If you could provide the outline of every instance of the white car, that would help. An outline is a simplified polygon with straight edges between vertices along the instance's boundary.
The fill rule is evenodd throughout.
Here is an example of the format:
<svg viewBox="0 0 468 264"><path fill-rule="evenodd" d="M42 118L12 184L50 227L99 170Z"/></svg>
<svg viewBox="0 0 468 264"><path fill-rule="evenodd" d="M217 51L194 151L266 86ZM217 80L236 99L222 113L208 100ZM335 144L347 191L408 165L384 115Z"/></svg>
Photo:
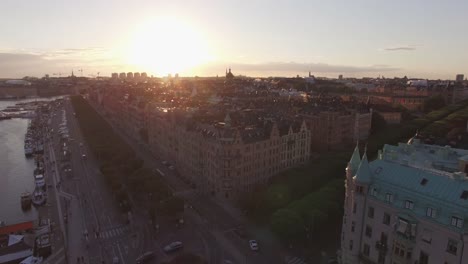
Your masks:
<svg viewBox="0 0 468 264"><path fill-rule="evenodd" d="M175 241L177 242L173 242L163 248L163 250L167 253L169 253L177 250L182 248L183 247L183 243L179 241Z"/></svg>
<svg viewBox="0 0 468 264"><path fill-rule="evenodd" d="M86 159L87 158L86 154L82 154L82 159Z"/></svg>
<svg viewBox="0 0 468 264"><path fill-rule="evenodd" d="M250 249L254 251L258 251L259 249L258 244L256 240L249 240L249 243Z"/></svg>

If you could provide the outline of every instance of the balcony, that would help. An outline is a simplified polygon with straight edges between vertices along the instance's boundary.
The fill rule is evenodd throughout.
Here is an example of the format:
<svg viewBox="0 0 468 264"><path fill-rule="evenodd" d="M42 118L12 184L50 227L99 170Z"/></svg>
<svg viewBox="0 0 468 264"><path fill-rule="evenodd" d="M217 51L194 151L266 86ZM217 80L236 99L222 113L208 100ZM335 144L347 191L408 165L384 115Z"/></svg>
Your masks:
<svg viewBox="0 0 468 264"><path fill-rule="evenodd" d="M384 253L382 254L386 254L387 250L388 250L388 246L387 244L380 241L377 241L375 246L378 251Z"/></svg>

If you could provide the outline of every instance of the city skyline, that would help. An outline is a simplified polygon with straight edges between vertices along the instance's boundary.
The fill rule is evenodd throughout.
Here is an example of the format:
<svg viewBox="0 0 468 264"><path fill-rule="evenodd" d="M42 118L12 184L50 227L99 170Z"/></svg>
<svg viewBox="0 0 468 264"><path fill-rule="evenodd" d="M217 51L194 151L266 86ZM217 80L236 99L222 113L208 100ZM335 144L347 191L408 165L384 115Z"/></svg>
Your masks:
<svg viewBox="0 0 468 264"><path fill-rule="evenodd" d="M407 1L377 2L364 0L347 3L312 1L297 1L272 4L266 1L239 1L235 2L199 1L174 1L170 3L149 1L101 1L97 3L89 1L57 3L48 0L38 3L22 1L1 1L0 8L5 11L0 19L0 32L3 36L0 42L0 77L20 78L24 76L65 75L83 68L83 76L110 76L110 72L142 71L157 76L178 73L182 76L210 76L223 75L226 68L231 67L234 73L251 76L288 76L305 75L310 71L317 76L336 77L341 73L346 77L404 76L437 79L454 79L456 74L464 72L468 54L462 49L468 45L468 38L462 34L464 25L468 24L468 19L463 12L468 5L465 1Z"/></svg>

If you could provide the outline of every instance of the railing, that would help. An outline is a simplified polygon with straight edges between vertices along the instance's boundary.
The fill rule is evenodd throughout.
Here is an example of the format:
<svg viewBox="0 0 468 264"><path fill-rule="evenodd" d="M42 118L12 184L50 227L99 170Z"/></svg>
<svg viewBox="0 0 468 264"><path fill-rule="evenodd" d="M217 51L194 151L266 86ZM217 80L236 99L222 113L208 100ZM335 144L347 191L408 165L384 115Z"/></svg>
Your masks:
<svg viewBox="0 0 468 264"><path fill-rule="evenodd" d="M388 248L387 244L380 241L377 241L375 246L377 250L378 250L383 253L386 253L388 249Z"/></svg>

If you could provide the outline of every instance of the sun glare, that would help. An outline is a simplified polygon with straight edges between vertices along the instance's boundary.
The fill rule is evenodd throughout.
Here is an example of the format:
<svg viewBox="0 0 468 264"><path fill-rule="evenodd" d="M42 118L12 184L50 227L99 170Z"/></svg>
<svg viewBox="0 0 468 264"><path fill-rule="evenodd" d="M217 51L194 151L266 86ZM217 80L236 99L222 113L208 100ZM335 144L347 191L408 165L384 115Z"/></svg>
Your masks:
<svg viewBox="0 0 468 264"><path fill-rule="evenodd" d="M128 59L131 64L146 71L161 75L190 72L191 69L212 59L205 41L199 32L197 32L187 24L180 20L169 18L161 18L147 23L139 28L132 39L128 56Z"/></svg>

